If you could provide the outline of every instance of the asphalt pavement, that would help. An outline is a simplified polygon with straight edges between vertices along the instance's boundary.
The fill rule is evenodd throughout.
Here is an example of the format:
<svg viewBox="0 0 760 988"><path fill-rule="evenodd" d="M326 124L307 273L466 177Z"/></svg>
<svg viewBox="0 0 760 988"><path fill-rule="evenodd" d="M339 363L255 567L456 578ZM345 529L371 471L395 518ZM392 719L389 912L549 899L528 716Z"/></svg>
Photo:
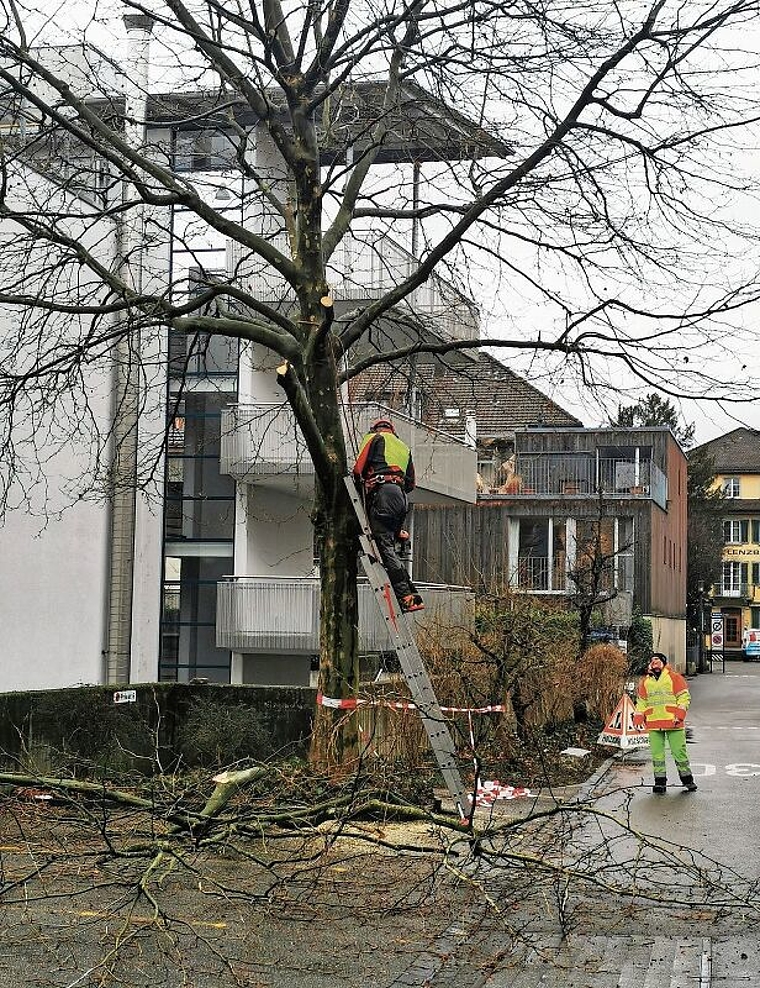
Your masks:
<svg viewBox="0 0 760 988"><path fill-rule="evenodd" d="M615 754L583 791L580 798L594 813L577 827L565 820L568 831L563 854L547 851L559 868L554 883L534 879L537 896L514 895L515 877L493 868L489 890L495 905L451 946L453 927L440 940L440 953L450 949L448 960L424 980L414 979L412 971L394 984L407 988L467 986L489 988L753 988L760 985L760 952L757 932L760 909L760 663L733 662L689 679L692 703L688 719L688 749L698 792L685 793L669 755L667 794L653 795L648 747Z"/></svg>

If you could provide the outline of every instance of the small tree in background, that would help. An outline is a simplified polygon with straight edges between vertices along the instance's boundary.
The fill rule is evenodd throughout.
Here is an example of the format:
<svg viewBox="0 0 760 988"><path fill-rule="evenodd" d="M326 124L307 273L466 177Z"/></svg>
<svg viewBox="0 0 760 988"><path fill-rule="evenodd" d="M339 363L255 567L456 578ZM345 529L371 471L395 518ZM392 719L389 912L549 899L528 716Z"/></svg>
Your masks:
<svg viewBox="0 0 760 988"><path fill-rule="evenodd" d="M636 403L627 406L619 405L616 417L609 420L611 425L631 428L653 426L668 426L682 447L687 448L693 443L695 427L693 423L687 424L683 422L680 414L669 398L663 398L655 392L651 392Z"/></svg>

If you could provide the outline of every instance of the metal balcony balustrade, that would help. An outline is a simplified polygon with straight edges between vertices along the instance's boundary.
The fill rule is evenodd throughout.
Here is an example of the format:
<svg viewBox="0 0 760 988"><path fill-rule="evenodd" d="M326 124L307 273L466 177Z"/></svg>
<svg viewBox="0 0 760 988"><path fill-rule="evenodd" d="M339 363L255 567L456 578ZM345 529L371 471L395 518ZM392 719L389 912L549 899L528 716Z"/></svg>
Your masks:
<svg viewBox="0 0 760 988"><path fill-rule="evenodd" d="M546 557L528 556L519 556L518 560L517 573L517 589L535 592L558 592L563 593L568 590L568 582L565 562L553 562Z"/></svg>
<svg viewBox="0 0 760 988"><path fill-rule="evenodd" d="M749 583L720 583L714 584L710 587L710 596L714 598L746 599L748 601L755 602L760 591L760 585Z"/></svg>
<svg viewBox="0 0 760 988"><path fill-rule="evenodd" d="M497 473L494 484L489 485L489 494L517 496L567 496L572 495L626 497L640 497L654 500L659 506L665 508L667 501L667 479L661 470L651 461L636 462L596 456L592 453L549 452L545 453L518 453L515 458L514 474Z"/></svg>
<svg viewBox="0 0 760 988"><path fill-rule="evenodd" d="M243 652L319 653L319 578L275 577L231 577L217 584L216 643L218 647ZM474 595L468 588L423 584L417 585L425 600L425 610L414 613L415 624L422 629L428 627L438 633L441 629L472 628ZM392 648L386 627L369 583L359 582L359 625L360 647L363 652L386 651Z"/></svg>
<svg viewBox="0 0 760 988"><path fill-rule="evenodd" d="M552 560L547 557L535 556L518 556L516 575L516 589L537 593L575 593L578 588L568 574L565 558ZM624 552L611 559L600 576L598 590L607 592L615 587L619 591L633 591L633 553Z"/></svg>
<svg viewBox="0 0 760 988"><path fill-rule="evenodd" d="M370 231L363 235L348 234L338 246L327 264L327 280L336 301L364 301L384 294L403 282L418 270L420 262L412 253L388 237ZM410 293L398 306L413 313L436 334L450 340L477 340L480 334L479 313L475 304L452 285L436 274L432 274L424 283ZM278 272L256 255L252 255L236 242L229 242L226 268L230 275L243 280L247 289L262 300L271 301L294 297L292 290ZM276 234L267 238L271 244L290 258L290 246L286 234Z"/></svg>
<svg viewBox="0 0 760 988"><path fill-rule="evenodd" d="M260 483L267 478L289 475L313 477L314 469L305 443L288 404L235 404L222 411L220 473L233 476L238 482ZM470 502L475 501L476 451L458 439L380 404L362 403L349 405L344 410L344 430L349 446L349 458L358 450L362 439L374 420L384 415L391 418L399 436L411 448L419 491Z"/></svg>

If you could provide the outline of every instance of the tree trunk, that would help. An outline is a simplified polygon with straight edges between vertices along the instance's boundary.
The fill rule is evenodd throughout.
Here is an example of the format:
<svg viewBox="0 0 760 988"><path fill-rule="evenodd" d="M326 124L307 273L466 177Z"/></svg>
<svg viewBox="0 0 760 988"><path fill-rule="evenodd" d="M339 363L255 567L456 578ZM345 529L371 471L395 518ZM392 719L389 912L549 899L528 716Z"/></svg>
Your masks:
<svg viewBox="0 0 760 988"><path fill-rule="evenodd" d="M321 584L320 613L320 657L319 692L323 697L341 700L355 697L359 683L356 523L350 501L339 494L328 506L322 491L318 496L318 532ZM319 704L316 711L311 753L312 762L334 772L337 768L351 772L357 753L358 734L355 711L329 707ZM337 484L343 487L342 477L336 477Z"/></svg>
<svg viewBox="0 0 760 988"><path fill-rule="evenodd" d="M297 375L298 387L285 376L283 382L297 419L300 411L298 386L309 408L303 409L300 422L303 428L311 416L311 428L303 429L315 465L316 486L313 516L320 567L320 656L319 695L330 702L356 698L359 681L357 572L358 526L344 481L349 471L342 421L337 369L329 327L333 310L323 302L312 307L310 296L302 298L302 325L312 326L308 360ZM355 712L350 709L319 704L316 710L311 755L312 763L330 771L351 771L354 766L358 736Z"/></svg>
<svg viewBox="0 0 760 988"><path fill-rule="evenodd" d="M325 387L319 387L318 401L312 398L332 469L332 475L318 477L314 513L320 568L320 657L319 690L322 697L335 700L355 698L359 683L357 571L357 522L344 483L349 467L347 460L335 378L330 372L328 359ZM357 751L357 725L354 711L321 705L317 707L311 755L312 761L332 771L341 766L350 771Z"/></svg>

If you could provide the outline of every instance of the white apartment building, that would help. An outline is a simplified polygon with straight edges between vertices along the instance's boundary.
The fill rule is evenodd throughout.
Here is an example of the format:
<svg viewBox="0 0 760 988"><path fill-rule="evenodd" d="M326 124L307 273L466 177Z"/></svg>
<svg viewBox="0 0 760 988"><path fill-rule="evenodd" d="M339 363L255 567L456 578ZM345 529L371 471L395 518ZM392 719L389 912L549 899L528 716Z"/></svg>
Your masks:
<svg viewBox="0 0 760 988"><path fill-rule="evenodd" d="M275 378L276 355L228 339L172 334L160 327L139 342L146 358L131 419L124 414L124 355L104 353L84 385L90 401L77 441L56 444L61 401L39 422L40 470L46 480L25 503L23 476L16 477L0 538L0 691L38 689L89 683L126 683L203 678L220 682L308 685L318 649L319 577L314 564L314 537L309 515L314 486L314 469ZM124 242L132 278L161 279L176 292L192 293L199 279L235 275L262 299L284 299L284 285L251 265L238 248L178 209L144 218L151 237L141 243L112 216L99 215L48 148L43 162L36 150L15 156L16 196L32 204L66 192L74 215L81 209L83 236L98 237L104 264L124 263ZM132 139L142 141L219 205L268 237L285 239L272 214L257 200L249 200L219 128L204 123L215 94L185 92L179 97L151 97L127 115L148 122ZM392 413L400 435L412 448L419 483L413 499L427 503L475 503L476 448L424 423L411 414ZM337 309L378 296L417 264L412 252L366 229L350 236L333 258L330 276ZM437 334L478 342L476 308L452 286L433 276L408 300L409 310L435 323ZM126 430L136 475L149 462L148 485L124 485L107 497L114 464L94 462L87 429L107 436L114 428ZM423 586L428 606L419 621L459 623L472 595L466 588ZM239 122L251 131L250 165L280 182L280 164L263 126L240 111ZM374 600L360 588L360 635L364 651L381 652L388 646ZM351 406L346 396L345 431L351 446L384 409L377 401ZM9 342L18 328L18 312L0 309L0 331ZM16 233L12 222L0 222L0 241L11 244ZM133 27L140 47L148 35L138 17ZM82 291L70 271L72 298ZM3 126L12 135L17 122L6 117ZM68 424L83 410L71 407ZM389 144L388 161L400 150ZM84 481L96 477L94 493ZM104 102L96 92L91 105Z"/></svg>

